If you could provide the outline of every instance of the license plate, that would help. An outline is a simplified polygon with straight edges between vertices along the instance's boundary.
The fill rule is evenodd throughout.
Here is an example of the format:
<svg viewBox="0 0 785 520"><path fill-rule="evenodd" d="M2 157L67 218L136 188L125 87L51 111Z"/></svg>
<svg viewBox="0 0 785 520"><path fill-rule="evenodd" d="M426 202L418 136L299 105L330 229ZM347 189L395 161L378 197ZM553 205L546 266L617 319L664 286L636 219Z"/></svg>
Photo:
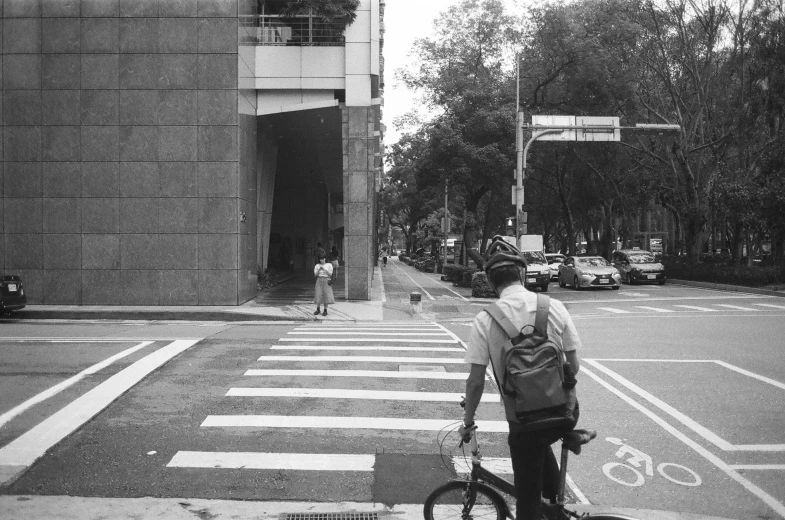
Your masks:
<svg viewBox="0 0 785 520"><path fill-rule="evenodd" d="M17 284L13 283L15 284L8 284L8 288L9 292L14 292L18 291L18 287Z"/></svg>
<svg viewBox="0 0 785 520"><path fill-rule="evenodd" d="M647 275L647 279L656 279L656 275Z"/></svg>
<svg viewBox="0 0 785 520"><path fill-rule="evenodd" d="M527 283L536 283L536 278L527 278Z"/></svg>
<svg viewBox="0 0 785 520"><path fill-rule="evenodd" d="M610 281L607 279L600 279L599 282L601 284L608 284Z"/></svg>

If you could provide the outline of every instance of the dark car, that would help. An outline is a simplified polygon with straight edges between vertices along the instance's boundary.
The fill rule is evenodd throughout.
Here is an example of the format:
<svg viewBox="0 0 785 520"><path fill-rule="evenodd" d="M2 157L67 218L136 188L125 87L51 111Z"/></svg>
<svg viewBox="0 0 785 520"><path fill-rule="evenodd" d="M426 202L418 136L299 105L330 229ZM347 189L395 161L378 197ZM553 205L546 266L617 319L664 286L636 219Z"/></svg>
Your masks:
<svg viewBox="0 0 785 520"><path fill-rule="evenodd" d="M19 310L25 307L27 302L23 285L18 275L0 275L0 314L11 311Z"/></svg>
<svg viewBox="0 0 785 520"><path fill-rule="evenodd" d="M664 284L666 280L666 274L664 265L660 263L650 251L638 249L626 249L615 251L612 255L612 263L618 270L622 277L622 281L629 284L638 283L653 283Z"/></svg>

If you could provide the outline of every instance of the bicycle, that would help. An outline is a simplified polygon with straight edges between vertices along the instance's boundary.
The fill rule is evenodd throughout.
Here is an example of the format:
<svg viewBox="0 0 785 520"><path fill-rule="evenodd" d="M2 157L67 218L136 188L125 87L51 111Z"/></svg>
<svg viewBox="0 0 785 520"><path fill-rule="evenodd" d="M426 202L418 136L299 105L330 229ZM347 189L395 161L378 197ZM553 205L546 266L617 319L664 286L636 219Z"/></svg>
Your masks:
<svg viewBox="0 0 785 520"><path fill-rule="evenodd" d="M425 500L423 513L425 520L441 520L452 519L473 520L485 518L492 520L514 519L512 512L502 494L515 498L514 484L482 467L482 460L475 430L471 432L470 446L472 466L471 474L466 479L454 479L434 490ZM580 514L566 508L564 499L568 456L570 451L577 455L581 452L581 447L596 437L596 430L575 429L565 434L562 438L560 477L556 504L543 504L543 511L547 517L562 520L573 518L584 520L637 520L626 515L605 513L595 514Z"/></svg>

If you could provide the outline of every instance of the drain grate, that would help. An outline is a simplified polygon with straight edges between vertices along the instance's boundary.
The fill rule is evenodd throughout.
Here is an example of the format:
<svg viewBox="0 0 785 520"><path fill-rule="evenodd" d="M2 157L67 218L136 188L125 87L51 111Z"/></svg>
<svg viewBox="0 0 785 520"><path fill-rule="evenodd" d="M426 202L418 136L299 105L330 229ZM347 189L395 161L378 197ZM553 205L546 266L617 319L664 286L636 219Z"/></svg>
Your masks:
<svg viewBox="0 0 785 520"><path fill-rule="evenodd" d="M290 513L285 515L285 520L378 520L378 514L374 512L369 513L356 512L352 513Z"/></svg>

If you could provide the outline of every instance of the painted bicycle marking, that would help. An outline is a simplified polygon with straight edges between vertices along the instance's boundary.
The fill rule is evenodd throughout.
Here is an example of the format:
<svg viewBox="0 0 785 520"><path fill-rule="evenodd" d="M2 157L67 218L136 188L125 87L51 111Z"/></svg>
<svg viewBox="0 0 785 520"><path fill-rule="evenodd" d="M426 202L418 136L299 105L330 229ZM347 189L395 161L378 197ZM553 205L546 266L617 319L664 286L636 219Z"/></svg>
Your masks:
<svg viewBox="0 0 785 520"><path fill-rule="evenodd" d="M620 438L608 437L605 440L621 447L616 451L615 456L626 462L608 462L602 468L604 474L613 481L629 487L641 487L645 482L644 474L650 477L654 477L654 463L652 457L626 444ZM657 472L663 477L676 484L691 487L701 486L702 481L699 475L692 470L680 464L665 462L657 465ZM688 480L682 480L673 476L674 470L679 470L688 474ZM616 468L624 468L623 472ZM676 476L681 476L677 471ZM642 474L639 469L643 470Z"/></svg>

